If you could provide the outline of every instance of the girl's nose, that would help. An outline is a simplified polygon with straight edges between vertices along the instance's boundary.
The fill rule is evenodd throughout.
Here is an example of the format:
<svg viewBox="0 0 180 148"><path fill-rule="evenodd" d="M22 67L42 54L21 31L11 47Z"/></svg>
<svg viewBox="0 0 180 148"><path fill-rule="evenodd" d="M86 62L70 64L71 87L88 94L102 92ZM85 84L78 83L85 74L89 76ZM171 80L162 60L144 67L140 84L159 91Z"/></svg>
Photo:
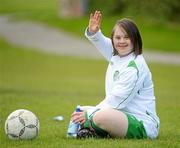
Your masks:
<svg viewBox="0 0 180 148"><path fill-rule="evenodd" d="M120 43L124 43L125 41L125 40L122 36L119 41Z"/></svg>

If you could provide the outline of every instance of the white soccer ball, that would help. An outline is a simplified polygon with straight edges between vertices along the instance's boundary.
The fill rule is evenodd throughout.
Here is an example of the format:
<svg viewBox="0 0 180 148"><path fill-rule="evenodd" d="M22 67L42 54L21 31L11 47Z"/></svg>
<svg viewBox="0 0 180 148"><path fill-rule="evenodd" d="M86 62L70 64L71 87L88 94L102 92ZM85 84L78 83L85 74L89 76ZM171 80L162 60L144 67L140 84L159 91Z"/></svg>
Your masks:
<svg viewBox="0 0 180 148"><path fill-rule="evenodd" d="M23 139L32 139L36 137L38 135L39 131L39 123L40 125L38 118L30 111L24 109L20 109L11 113L8 117L5 123L5 132L7 136L11 139L16 139L14 140Z"/></svg>

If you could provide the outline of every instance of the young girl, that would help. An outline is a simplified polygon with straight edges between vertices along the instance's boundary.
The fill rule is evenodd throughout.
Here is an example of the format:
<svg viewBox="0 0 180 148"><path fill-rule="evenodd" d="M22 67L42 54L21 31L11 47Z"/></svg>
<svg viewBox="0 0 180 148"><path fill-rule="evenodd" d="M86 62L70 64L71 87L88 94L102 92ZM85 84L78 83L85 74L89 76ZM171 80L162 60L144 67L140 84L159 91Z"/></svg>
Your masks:
<svg viewBox="0 0 180 148"><path fill-rule="evenodd" d="M143 57L142 52L142 43L141 36L135 23L128 19L124 19L118 20L114 27L112 31L111 40L103 35L100 30L101 15L100 11L96 11L95 13L90 15L89 25L85 32L85 36L89 39L91 43L95 45L95 46L109 63L106 74L106 84L105 82L106 94L104 100L94 107L89 107L85 106L81 108L82 112L74 112L72 115L72 120L77 123L79 122L83 128L78 132L78 137L81 138L96 135L100 137L105 137L107 136L119 138L139 138L137 139L146 138L155 138L158 136L159 126L159 119L156 114L154 90L153 85L151 73Z"/></svg>

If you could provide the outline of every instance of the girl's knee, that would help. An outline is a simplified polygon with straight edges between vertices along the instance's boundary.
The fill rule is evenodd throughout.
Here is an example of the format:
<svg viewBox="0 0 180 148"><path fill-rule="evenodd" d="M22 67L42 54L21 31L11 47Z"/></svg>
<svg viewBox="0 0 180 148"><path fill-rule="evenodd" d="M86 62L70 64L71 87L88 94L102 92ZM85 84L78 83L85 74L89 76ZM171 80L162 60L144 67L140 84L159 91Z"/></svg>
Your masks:
<svg viewBox="0 0 180 148"><path fill-rule="evenodd" d="M109 124L117 125L121 125L128 124L127 118L125 114L123 112L115 110L116 109L103 109L98 111L94 114L93 118L93 122L98 126L103 127L107 127L111 126Z"/></svg>
<svg viewBox="0 0 180 148"><path fill-rule="evenodd" d="M93 119L93 121L97 126L102 127L104 123L105 124L107 122L109 114L108 116L108 109L103 109L98 111L94 114Z"/></svg>

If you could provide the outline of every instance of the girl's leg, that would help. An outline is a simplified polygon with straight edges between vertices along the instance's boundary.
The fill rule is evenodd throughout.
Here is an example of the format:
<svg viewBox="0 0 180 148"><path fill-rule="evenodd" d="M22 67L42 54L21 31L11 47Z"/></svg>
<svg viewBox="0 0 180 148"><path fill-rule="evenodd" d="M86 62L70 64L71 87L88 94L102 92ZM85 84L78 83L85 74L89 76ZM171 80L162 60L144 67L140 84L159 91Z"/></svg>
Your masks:
<svg viewBox="0 0 180 148"><path fill-rule="evenodd" d="M102 129L110 134L110 136L118 138L121 138L125 137L128 129L128 120L126 114L125 114L122 112L114 109L110 109L110 108L108 109L102 109L96 112L93 117L93 121L96 126Z"/></svg>

